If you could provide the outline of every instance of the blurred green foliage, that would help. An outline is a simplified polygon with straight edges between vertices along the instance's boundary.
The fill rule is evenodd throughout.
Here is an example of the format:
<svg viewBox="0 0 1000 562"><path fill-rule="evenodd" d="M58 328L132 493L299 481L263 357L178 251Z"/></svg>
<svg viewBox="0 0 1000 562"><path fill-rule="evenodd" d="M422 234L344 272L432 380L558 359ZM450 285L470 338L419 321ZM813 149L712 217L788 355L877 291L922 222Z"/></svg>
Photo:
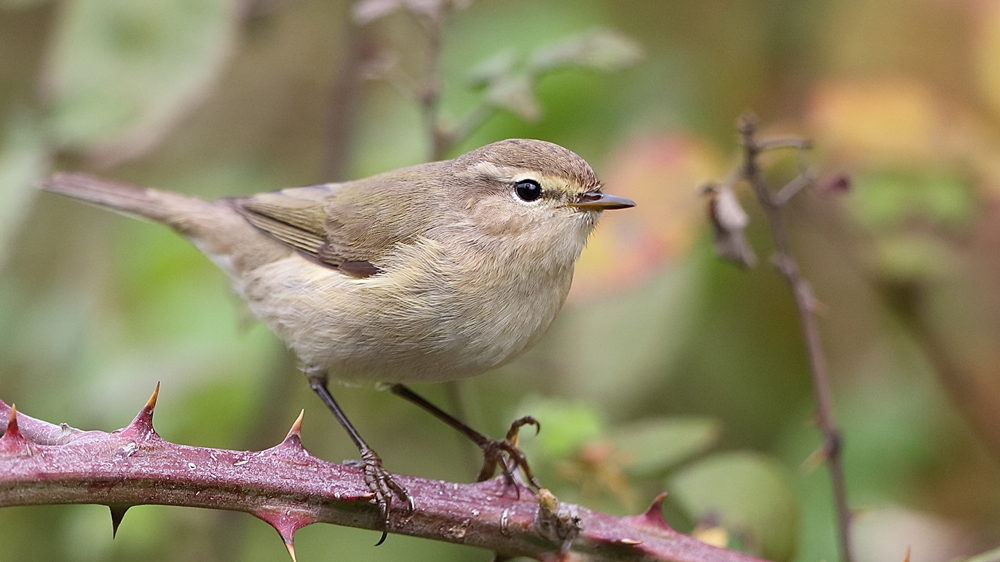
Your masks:
<svg viewBox="0 0 1000 562"><path fill-rule="evenodd" d="M698 184L726 175L736 116L752 109L777 132L797 132L815 140L818 169L852 176L850 193L806 192L787 209L797 254L821 304L822 328L845 447L851 505L855 506L859 561L902 560L908 545L914 562L972 555L1000 542L1000 275L1000 40L1000 7L980 2L826 0L735 2L692 0L477 0L444 24L441 113L445 126L471 129L452 154L504 137L527 136L559 142L588 158L613 193L636 199L637 209L605 218L580 266L575 292L549 335L520 361L449 390L436 385L417 389L439 404L458 401L472 425L501 436L516 415L531 414L543 422L541 434L520 436L544 484L562 498L618 513L635 513L666 490L665 517L681 531L719 527L730 545L778 560L835 560L835 528L825 468L801 466L818 445L807 366L791 297L768 266L742 272L714 258ZM424 160L430 146L417 103L397 90L402 75L420 79L428 42L422 27L400 11L358 27L351 21L352 3L338 0L2 0L0 9L0 398L46 420L108 431L126 424L161 380L156 429L170 441L225 448L263 448L278 441L301 408L306 408L304 443L323 459L354 458L356 451L308 390L279 342L248 316L212 264L172 232L33 191L32 182L56 168L82 170L209 198L374 174ZM0 560L279 560L287 556L273 529L245 514L158 507L132 508L113 542L106 510L94 505L0 510ZM417 409L367 387L335 390L350 417L394 471L467 481L477 469L465 444ZM395 536L374 550L374 532L314 525L296 535L299 560L489 560L489 552ZM360 52L362 74L381 76L344 94L339 69ZM761 215L748 200L751 241L762 257L769 247ZM348 164L335 178L320 172L335 150ZM791 166L778 160L771 173L778 182Z"/></svg>
<svg viewBox="0 0 1000 562"><path fill-rule="evenodd" d="M667 483L668 488L676 493L678 501L690 512L702 520L717 519L719 523L743 539L743 543L752 543L767 560L786 560L794 556L798 535L799 518L798 503L790 486L784 468L775 460L751 453L736 451L711 457L679 470Z"/></svg>

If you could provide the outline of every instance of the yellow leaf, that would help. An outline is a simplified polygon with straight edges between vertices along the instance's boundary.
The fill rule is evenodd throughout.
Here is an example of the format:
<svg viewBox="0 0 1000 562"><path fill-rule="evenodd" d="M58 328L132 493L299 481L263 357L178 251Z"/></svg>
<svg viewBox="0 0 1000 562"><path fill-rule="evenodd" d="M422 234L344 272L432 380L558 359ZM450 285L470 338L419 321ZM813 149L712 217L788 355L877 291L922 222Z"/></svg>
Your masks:
<svg viewBox="0 0 1000 562"><path fill-rule="evenodd" d="M943 123L941 103L933 92L922 82L904 78L884 78L870 81L845 81L821 83L813 90L808 105L808 116L817 146L840 153L849 158L860 158L872 163L894 164L925 163L941 155L938 139Z"/></svg>
<svg viewBox="0 0 1000 562"><path fill-rule="evenodd" d="M975 42L975 66L982 95L996 114L1000 116L1000 4L993 2L985 2L980 4L980 13L976 19L979 27L979 32L973 35Z"/></svg>

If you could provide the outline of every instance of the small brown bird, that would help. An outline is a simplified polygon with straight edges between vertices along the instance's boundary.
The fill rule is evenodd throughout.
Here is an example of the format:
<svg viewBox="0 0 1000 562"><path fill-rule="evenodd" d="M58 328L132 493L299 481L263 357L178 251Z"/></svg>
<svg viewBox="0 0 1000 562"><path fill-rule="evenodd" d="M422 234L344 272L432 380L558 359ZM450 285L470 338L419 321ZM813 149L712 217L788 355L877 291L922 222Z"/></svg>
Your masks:
<svg viewBox="0 0 1000 562"><path fill-rule="evenodd" d="M311 386L346 429L360 451L367 483L385 519L394 493L412 505L412 499L382 466L381 460L348 421L327 388L328 378L390 382L393 392L424 407L477 442L486 457L480 478L490 477L498 464L511 477L502 455L507 454L531 476L523 456L510 441L486 438L422 399L401 383L453 380L477 375L509 362L539 340L563 304L570 287L574 265L603 210L633 207L634 202L605 193L590 166L576 154L553 143L513 138L488 145L451 160L423 164L356 181L285 189L275 192L210 201L73 174L57 174L41 184L44 189L168 225L187 238L229 276L235 290L256 314L298 355Z"/></svg>

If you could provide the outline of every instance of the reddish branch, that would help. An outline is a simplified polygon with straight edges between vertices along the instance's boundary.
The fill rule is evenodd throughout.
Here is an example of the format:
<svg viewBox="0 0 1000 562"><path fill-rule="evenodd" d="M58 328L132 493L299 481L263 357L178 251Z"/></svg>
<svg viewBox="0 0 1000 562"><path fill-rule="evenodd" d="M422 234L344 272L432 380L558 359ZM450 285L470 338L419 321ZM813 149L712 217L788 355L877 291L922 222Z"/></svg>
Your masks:
<svg viewBox="0 0 1000 562"><path fill-rule="evenodd" d="M280 445L258 452L221 450L173 444L163 440L152 428L156 393L128 426L115 432L84 431L27 417L0 401L0 420L7 429L0 441L0 506L85 503L109 505L115 529L129 507L145 503L243 511L263 519L278 531L294 560L293 534L308 524L323 522L382 531L382 520L358 469L324 461L310 454L300 442L301 415ZM482 547L510 556L526 556L545 561L573 559L593 561L760 562L747 555L714 547L672 530L661 518L661 495L644 515L617 517L562 503L544 489L537 494L523 487L518 494L499 479L473 484L458 484L397 475L416 502L412 513L395 505L389 517L389 532Z"/></svg>

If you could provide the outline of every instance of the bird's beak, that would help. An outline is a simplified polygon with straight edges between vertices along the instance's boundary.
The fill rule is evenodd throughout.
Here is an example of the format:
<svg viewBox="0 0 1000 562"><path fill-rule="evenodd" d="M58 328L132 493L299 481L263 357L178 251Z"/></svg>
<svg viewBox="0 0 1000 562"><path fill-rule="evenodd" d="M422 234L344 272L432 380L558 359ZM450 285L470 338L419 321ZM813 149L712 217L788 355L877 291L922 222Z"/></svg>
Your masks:
<svg viewBox="0 0 1000 562"><path fill-rule="evenodd" d="M581 195L576 202L568 204L568 206L586 210L590 210L599 211L628 208L637 205L632 201L625 198L596 191L590 191Z"/></svg>

